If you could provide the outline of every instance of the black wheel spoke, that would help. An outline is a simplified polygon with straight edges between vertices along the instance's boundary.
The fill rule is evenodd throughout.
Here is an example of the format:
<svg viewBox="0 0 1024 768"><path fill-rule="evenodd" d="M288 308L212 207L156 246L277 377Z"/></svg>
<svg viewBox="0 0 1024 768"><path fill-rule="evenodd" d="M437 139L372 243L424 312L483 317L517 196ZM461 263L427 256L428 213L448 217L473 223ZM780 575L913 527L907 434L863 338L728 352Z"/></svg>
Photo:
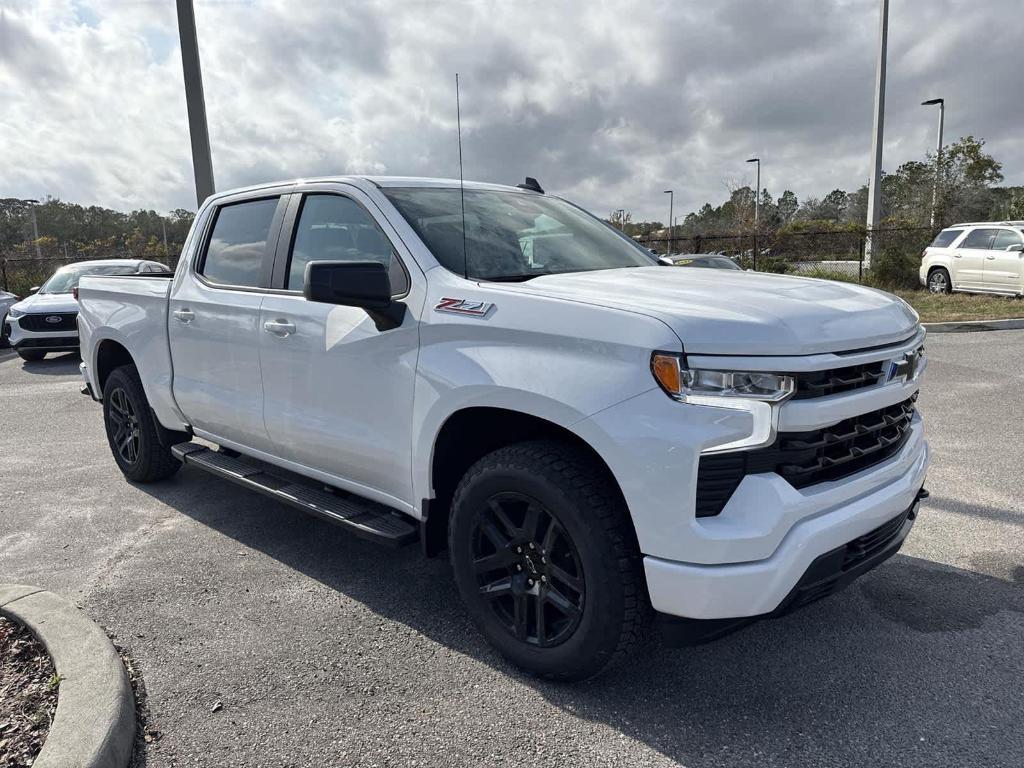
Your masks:
<svg viewBox="0 0 1024 768"><path fill-rule="evenodd" d="M526 593L515 594L514 603L514 629L516 637L522 640L527 639L528 619L528 599Z"/></svg>
<svg viewBox="0 0 1024 768"><path fill-rule="evenodd" d="M516 537L519 532L518 528L508 517L505 511L497 501L493 499L489 502L489 507L495 519L500 525L506 538L510 540Z"/></svg>
<svg viewBox="0 0 1024 768"><path fill-rule="evenodd" d="M474 560L474 567L477 573L482 575L501 568L507 568L510 564L512 560L511 554L504 548L493 554L478 558Z"/></svg>
<svg viewBox="0 0 1024 768"><path fill-rule="evenodd" d="M566 571L557 565L551 564L548 568L552 578L560 582L575 592L580 593L583 588L582 580Z"/></svg>
<svg viewBox="0 0 1024 768"><path fill-rule="evenodd" d="M485 520L481 525L481 530L496 549L502 550L507 548L511 543L510 538L504 534L489 520Z"/></svg>
<svg viewBox="0 0 1024 768"><path fill-rule="evenodd" d="M479 590L481 595L488 599L494 599L512 594L512 578L509 577L481 586Z"/></svg>
<svg viewBox="0 0 1024 768"><path fill-rule="evenodd" d="M521 529L521 535L526 539L530 541L536 541L537 533L541 515L541 511L536 504L530 504L527 508L523 525Z"/></svg>
<svg viewBox="0 0 1024 768"><path fill-rule="evenodd" d="M571 601L555 588L549 586L545 591L544 599L562 614L570 618L576 618L580 613L580 609Z"/></svg>
<svg viewBox="0 0 1024 768"><path fill-rule="evenodd" d="M561 530L561 525L555 520L553 518L546 532L541 546L544 551L548 553L552 552L556 541L560 534Z"/></svg>
<svg viewBox="0 0 1024 768"><path fill-rule="evenodd" d="M542 645L547 641L547 629L545 619L545 601L538 596L534 599L535 607L535 613L536 635L539 643Z"/></svg>

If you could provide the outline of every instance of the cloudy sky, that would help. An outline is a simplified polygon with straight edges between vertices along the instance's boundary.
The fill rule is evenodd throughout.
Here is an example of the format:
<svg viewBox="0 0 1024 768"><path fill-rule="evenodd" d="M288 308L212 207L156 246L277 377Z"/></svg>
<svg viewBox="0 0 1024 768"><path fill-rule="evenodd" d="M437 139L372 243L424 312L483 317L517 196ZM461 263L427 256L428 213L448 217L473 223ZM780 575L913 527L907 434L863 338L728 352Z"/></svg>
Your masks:
<svg viewBox="0 0 1024 768"><path fill-rule="evenodd" d="M776 196L787 187L803 198L863 184L868 173L879 0L677 0L670 2L579 0L195 0L217 186L221 189L274 179L335 173L457 176L453 73L461 73L466 178L515 183L527 175L603 214L623 206L639 218L668 219L664 189L675 188L677 214L725 197L729 183L753 183L749 155L763 157L763 182ZM195 207L174 0L0 0L0 197L52 197L121 209ZM1024 184L1024 24L1018 0L892 0L884 167L919 157L934 144L936 113L918 103L933 95L947 98L946 138L972 133L986 139L1010 183Z"/></svg>

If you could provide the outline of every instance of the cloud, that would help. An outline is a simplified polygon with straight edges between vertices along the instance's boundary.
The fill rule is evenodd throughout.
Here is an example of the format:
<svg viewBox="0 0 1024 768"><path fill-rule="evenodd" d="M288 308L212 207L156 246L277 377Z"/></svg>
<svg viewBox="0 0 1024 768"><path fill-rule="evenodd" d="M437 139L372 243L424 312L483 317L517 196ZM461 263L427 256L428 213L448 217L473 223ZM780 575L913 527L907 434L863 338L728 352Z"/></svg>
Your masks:
<svg viewBox="0 0 1024 768"><path fill-rule="evenodd" d="M466 177L515 183L527 175L601 213L625 206L638 218L667 218L663 189L674 188L679 213L722 199L726 180L752 181L747 156L763 157L763 183L777 195L787 188L804 197L861 185L868 175L878 0L820 0L615 3L609 2L492 2L400 0L195 0L216 180L221 189L280 178L348 172L451 176L458 174L453 73L461 73ZM195 206L176 21L172 3L116 0L0 0L1 195L35 197L51 194L79 202L163 210ZM891 8L885 167L922 156L934 143L935 113L918 102L933 95L947 98L947 137L984 136L1011 183L1024 183L1024 144L1020 137L1019 45L1013 0L908 0Z"/></svg>

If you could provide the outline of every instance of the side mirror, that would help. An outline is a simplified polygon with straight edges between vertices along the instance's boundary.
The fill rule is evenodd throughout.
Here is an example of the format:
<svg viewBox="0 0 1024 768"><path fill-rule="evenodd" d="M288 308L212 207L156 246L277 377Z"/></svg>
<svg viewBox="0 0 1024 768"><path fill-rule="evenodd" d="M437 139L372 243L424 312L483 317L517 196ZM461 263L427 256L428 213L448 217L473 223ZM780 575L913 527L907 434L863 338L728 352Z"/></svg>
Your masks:
<svg viewBox="0 0 1024 768"><path fill-rule="evenodd" d="M1020 252L1024 251L1024 245L1017 243L1019 244L1014 244L1007 246L1006 251L1011 252Z"/></svg>
<svg viewBox="0 0 1024 768"><path fill-rule="evenodd" d="M386 330L399 326L405 316L405 304L392 300L390 280L387 267L379 261L312 261L306 264L303 295L309 301L364 308L375 322L378 330Z"/></svg>
<svg viewBox="0 0 1024 768"><path fill-rule="evenodd" d="M40 286L34 286L36 287L31 287L29 290L29 295L37 293L40 289Z"/></svg>

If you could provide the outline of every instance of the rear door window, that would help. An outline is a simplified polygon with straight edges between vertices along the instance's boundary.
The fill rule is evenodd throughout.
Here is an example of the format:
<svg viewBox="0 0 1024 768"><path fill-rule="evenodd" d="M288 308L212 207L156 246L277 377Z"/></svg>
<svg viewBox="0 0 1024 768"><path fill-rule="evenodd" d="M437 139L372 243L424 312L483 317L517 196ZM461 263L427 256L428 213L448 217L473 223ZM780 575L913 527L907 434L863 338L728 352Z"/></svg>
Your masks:
<svg viewBox="0 0 1024 768"><path fill-rule="evenodd" d="M267 243L279 199L275 197L226 205L218 210L204 258L199 272L210 282L222 285L248 287L258 287L263 263L267 250Z"/></svg>
<svg viewBox="0 0 1024 768"><path fill-rule="evenodd" d="M1006 229L1002 229L997 232L992 244L992 248L996 250L1003 250L1012 245L1022 245L1022 239L1020 234L1012 230Z"/></svg>
<svg viewBox="0 0 1024 768"><path fill-rule="evenodd" d="M993 229L984 228L972 230L960 244L958 248L977 249L989 249L994 235L996 234L997 230Z"/></svg>
<svg viewBox="0 0 1024 768"><path fill-rule="evenodd" d="M962 229L947 229L940 232L935 238L930 245L930 247L949 247L963 231Z"/></svg>

